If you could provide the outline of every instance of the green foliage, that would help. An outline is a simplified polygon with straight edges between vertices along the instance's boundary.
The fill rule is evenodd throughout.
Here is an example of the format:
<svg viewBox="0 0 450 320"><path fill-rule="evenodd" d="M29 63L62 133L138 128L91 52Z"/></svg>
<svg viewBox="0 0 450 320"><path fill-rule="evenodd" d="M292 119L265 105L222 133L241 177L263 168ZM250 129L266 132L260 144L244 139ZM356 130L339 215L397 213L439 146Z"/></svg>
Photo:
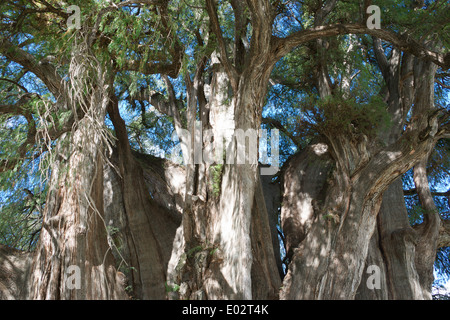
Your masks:
<svg viewBox="0 0 450 320"><path fill-rule="evenodd" d="M38 238L41 225L41 217L45 202L46 192L45 185L40 184L39 166L37 160L30 159L28 155L26 159L21 157L12 170L0 172L0 243L22 250L32 250L35 246ZM19 148L27 138L28 124L23 116L0 116L0 159L9 159L14 162L19 156ZM33 148L30 148L29 155L34 153Z"/></svg>
<svg viewBox="0 0 450 320"><path fill-rule="evenodd" d="M304 104L305 116L303 123L308 126L312 125L317 131L327 136L342 135L365 135L370 138L375 138L380 128L384 128L389 125L389 117L384 102L377 96L372 97L367 103L358 103L355 98L345 98L340 95L333 95L319 101L311 101L311 104Z"/></svg>
<svg viewBox="0 0 450 320"><path fill-rule="evenodd" d="M192 257L197 253L203 250L203 247L201 245L197 245L199 246L196 246L188 250L186 254L188 258Z"/></svg>
<svg viewBox="0 0 450 320"><path fill-rule="evenodd" d="M33 250L37 242L41 228L42 218L42 212L45 206L45 199L47 194L47 190L41 188L38 184L30 190L30 186L33 182L25 178L23 171L17 170L16 172L0 174L0 243L17 249L29 251Z"/></svg>
<svg viewBox="0 0 450 320"><path fill-rule="evenodd" d="M180 76L173 81L182 121L186 125L186 93L184 79L195 72L200 59L210 56L217 48L216 36L210 32L210 24L204 0L168 1L167 15L161 20L161 13L154 5L132 6L111 10L101 16L97 38L90 51L106 70L112 64L116 73L114 88L120 101L120 109L126 124L131 147L143 153L169 157L174 147L171 135L174 129L171 117L160 113L146 101L138 101L133 98L144 92L160 92L163 97L167 93L164 83L159 75L152 76L142 73L149 65L171 62L171 52L180 44L182 67ZM292 136L300 137L298 146L283 136L281 147L283 161L299 148L305 147L317 134L376 137L379 132L390 125L385 103L378 96L384 83L373 57L372 38L363 35L327 37L325 50L318 50L315 41L297 48L277 63L272 75L275 85L270 87L263 114L279 121ZM54 0L40 1L4 1L0 4L1 14L0 37L8 39L30 54L38 61L50 55L55 57L53 64L66 82L71 58L75 50L91 31L104 7L121 1L91 0L73 0L68 3ZM13 169L0 173L0 242L20 249L31 250L35 245L39 232L46 194L45 181L40 181L39 166L48 173L56 156L50 153L35 159L36 151L45 147L29 144L26 155ZM424 8L414 8L410 0L378 0L374 3L382 10L382 27L415 39L426 36L448 49L450 41L447 1L424 1ZM31 112L39 130L46 121L47 128L60 128L71 115L71 111L51 109L42 120L44 101L49 104L59 98L50 95L47 87L32 73L0 55L0 78L15 79L25 72L18 82L28 90L39 94L41 98L32 100L23 107ZM326 2L317 0L298 1L270 1L277 6L273 35L283 37L298 30L313 27L316 12ZM18 155L19 147L27 138L29 125L23 116L7 114L0 117L0 160L11 160ZM448 182L449 154L449 140L440 140L430 159L430 181L433 189ZM324 23L364 23L361 1L339 1ZM218 0L217 5L219 21L231 62L235 35L234 16L230 1ZM321 100L317 91L316 75L320 64L326 64L333 91L330 97ZM58 14L57 10L63 10L70 4L81 8L82 31L67 30L65 15ZM3 104L14 104L23 90L17 86L0 82L0 96ZM224 166L218 164L210 167L210 187L214 197L220 196ZM425 213L415 199L408 202L411 224L419 223ZM85 73L83 95L87 97L95 84L95 74ZM107 230L119 251L122 245L118 230L112 227ZM448 91L442 88L437 91L437 105L446 105ZM208 85L215 69L207 60L203 80ZM448 204L445 199L435 199L442 216L448 213ZM250 44L252 39L252 26L249 22L244 33ZM187 251L190 258L205 249L199 246ZM132 62L137 62L133 72L120 69ZM343 79L353 78L347 91L343 90ZM386 55L390 54L392 45L383 43ZM180 289L176 285L165 289L173 292ZM251 19L249 12L245 9L244 18ZM134 269L129 267L121 268L128 273ZM330 213L324 219L336 219ZM213 255L217 249L210 249L209 254ZM56 10L47 10L49 4Z"/></svg>
<svg viewBox="0 0 450 320"><path fill-rule="evenodd" d="M177 284L172 285L174 286L170 286L166 281L165 286L166 293L174 292L178 292L180 288L181 287Z"/></svg>
<svg viewBox="0 0 450 320"><path fill-rule="evenodd" d="M214 196L216 197L220 196L223 171L224 167L223 164L217 164L215 165L210 167L210 169L212 180L212 191Z"/></svg>

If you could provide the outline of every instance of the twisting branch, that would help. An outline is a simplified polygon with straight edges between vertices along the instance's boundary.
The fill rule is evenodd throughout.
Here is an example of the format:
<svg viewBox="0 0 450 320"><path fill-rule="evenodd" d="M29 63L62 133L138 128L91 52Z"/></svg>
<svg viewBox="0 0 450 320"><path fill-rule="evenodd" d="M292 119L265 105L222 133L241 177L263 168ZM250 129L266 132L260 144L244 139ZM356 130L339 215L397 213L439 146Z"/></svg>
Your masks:
<svg viewBox="0 0 450 320"><path fill-rule="evenodd" d="M172 116L174 120L174 124L176 129L182 128L182 123L180 114L179 110L177 106L177 100L176 98L174 89L172 84L167 75L163 75L162 77L166 85L168 93L168 102L169 112L171 116Z"/></svg>
<svg viewBox="0 0 450 320"><path fill-rule="evenodd" d="M23 116L27 120L28 124L28 128L27 137L25 141L20 145L17 152L19 154L13 159L0 159L0 173L9 170L13 169L17 164L25 158L27 151L28 146L34 143L36 138L37 131L36 126L34 119L30 110L24 107L36 94L25 93L27 94L22 95L16 103L12 105L0 105L0 115L4 114L8 114L12 115Z"/></svg>
<svg viewBox="0 0 450 320"><path fill-rule="evenodd" d="M28 93L28 90L26 88L16 81L10 79L4 78L0 78L0 81L3 81L11 83L15 85L20 88L20 89L26 93Z"/></svg>
<svg viewBox="0 0 450 320"><path fill-rule="evenodd" d="M63 82L55 67L49 63L45 63L39 62L29 53L21 49L12 43L6 38L2 38L0 41L0 54L5 56L6 58L19 64L36 75L40 79L41 79L53 95L57 98L60 96L63 91Z"/></svg>
<svg viewBox="0 0 450 320"><path fill-rule="evenodd" d="M265 118L262 119L262 123L270 126L273 128L279 129L282 132L288 137L289 137L294 144L299 148L301 148L301 144L300 139L292 134L287 130L285 126L283 126L281 122L275 119L265 117Z"/></svg>
<svg viewBox="0 0 450 320"><path fill-rule="evenodd" d="M225 41L221 31L216 8L213 0L206 0L206 6L208 14L210 18L211 28L217 39L220 55L220 59L222 63L229 78L232 87L235 93L237 91L238 83L238 72L232 64L228 57Z"/></svg>
<svg viewBox="0 0 450 320"><path fill-rule="evenodd" d="M429 50L419 43L410 37L398 34L392 31L381 29L370 29L366 26L361 24L334 24L307 29L296 32L284 38L274 37L273 41L274 45L272 49L274 59L278 60L288 53L294 48L300 45L315 39L346 34L365 34L373 36L389 42L404 52L410 53L419 58L429 60L433 62L444 70L450 69L450 53L445 54L436 52Z"/></svg>

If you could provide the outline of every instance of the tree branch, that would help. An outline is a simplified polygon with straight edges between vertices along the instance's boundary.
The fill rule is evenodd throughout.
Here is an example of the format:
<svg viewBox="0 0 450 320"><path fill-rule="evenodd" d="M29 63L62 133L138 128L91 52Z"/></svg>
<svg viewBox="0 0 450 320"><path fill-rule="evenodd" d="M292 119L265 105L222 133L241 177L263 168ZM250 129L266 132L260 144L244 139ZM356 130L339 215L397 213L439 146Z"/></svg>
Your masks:
<svg viewBox="0 0 450 320"><path fill-rule="evenodd" d="M404 195L407 196L413 196L418 194L418 192L416 188L411 188L413 189L403 190ZM450 196L450 188L448 191L444 192L432 192L430 191L432 196L443 196L447 197Z"/></svg>
<svg viewBox="0 0 450 320"><path fill-rule="evenodd" d="M236 68L239 73L242 72L245 62L246 51L245 44L246 33L248 20L245 14L244 2L240 0L231 0L230 3L233 9L235 20L234 31L235 35L234 40L234 63Z"/></svg>
<svg viewBox="0 0 450 320"><path fill-rule="evenodd" d="M52 94L57 98L60 96L63 91L62 79L54 66L48 63L41 63L37 61L31 54L19 48L4 37L0 41L0 54L4 55L6 58L19 64L36 75L40 79L42 80Z"/></svg>
<svg viewBox="0 0 450 320"><path fill-rule="evenodd" d="M275 119L269 118L268 119L267 117L262 119L262 123L265 124L266 124L274 128L278 129L282 132L288 137L289 137L294 144L299 148L301 148L301 143L299 139L293 135L283 126L281 122Z"/></svg>
<svg viewBox="0 0 450 320"><path fill-rule="evenodd" d="M168 77L169 76L163 75L163 79L166 85L168 92L168 103L170 115L172 116L174 120L174 124L176 129L180 129L183 127L179 110L177 106L177 100L176 98L174 89L172 84Z"/></svg>
<svg viewBox="0 0 450 320"><path fill-rule="evenodd" d="M314 24L316 27L321 25L324 23L325 19L328 15L335 7L337 3L337 0L328 0L326 4L317 11L315 15Z"/></svg>
<svg viewBox="0 0 450 320"><path fill-rule="evenodd" d="M26 93L20 97L18 101L13 105L0 105L0 115L2 114L21 115L27 120L28 124L27 138L19 147L17 151L18 155L13 159L0 159L0 173L9 170L13 169L19 162L25 158L27 151L27 147L35 142L37 131L35 122L30 111L23 107L33 96L37 95Z"/></svg>
<svg viewBox="0 0 450 320"><path fill-rule="evenodd" d="M26 88L16 81L10 79L4 78L0 78L0 81L3 81L11 83L17 86L23 91L26 93L28 93L28 90Z"/></svg>
<svg viewBox="0 0 450 320"><path fill-rule="evenodd" d="M384 78L387 79L389 76L389 63L384 51L381 40L379 38L373 37L373 47L376 59L379 67Z"/></svg>
<svg viewBox="0 0 450 320"><path fill-rule="evenodd" d="M450 85L447 85L440 81L441 80L435 79L436 84L437 83L444 88L449 89L450 89Z"/></svg>
<svg viewBox="0 0 450 320"><path fill-rule="evenodd" d="M130 60L126 61L121 69L122 70L132 71L139 72L146 75L159 74L165 74L173 78L176 78L181 67L181 60L179 56L178 57L174 57L174 59L171 63L153 62L149 62L141 66L141 62L137 60Z"/></svg>
<svg viewBox="0 0 450 320"><path fill-rule="evenodd" d="M427 49L422 45L413 39L406 35L400 35L392 31L381 29L369 29L367 26L359 24L334 24L307 29L296 32L284 38L273 37L273 58L278 60L288 53L294 48L300 45L315 39L346 34L367 34L381 39L385 41L389 42L403 51L410 53L419 58L429 60L433 62L445 70L450 69L450 53L444 54L432 51Z"/></svg>
<svg viewBox="0 0 450 320"><path fill-rule="evenodd" d="M207 10L210 20L212 30L216 37L219 49L220 59L222 63L229 78L232 87L235 93L237 92L238 82L238 73L228 57L225 41L222 34L216 8L213 0L206 0L206 6Z"/></svg>
<svg viewBox="0 0 450 320"><path fill-rule="evenodd" d="M429 186L426 170L427 160L422 160L415 165L413 175L417 193L422 207L426 213L424 216L424 223L430 226L429 228L433 227L438 228L439 224L439 215L431 192Z"/></svg>

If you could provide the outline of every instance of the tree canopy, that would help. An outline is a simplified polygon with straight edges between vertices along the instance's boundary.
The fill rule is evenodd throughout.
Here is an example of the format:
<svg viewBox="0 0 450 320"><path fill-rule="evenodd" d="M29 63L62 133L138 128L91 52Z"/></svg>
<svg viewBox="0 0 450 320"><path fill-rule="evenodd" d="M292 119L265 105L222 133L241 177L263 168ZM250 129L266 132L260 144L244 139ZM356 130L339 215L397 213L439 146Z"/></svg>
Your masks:
<svg viewBox="0 0 450 320"><path fill-rule="evenodd" d="M361 156L370 148L368 159L350 161L349 165L336 164L337 168L346 167L352 179L359 174L358 169L377 157L390 147L410 143L409 131L421 127L418 140L423 141L432 135L435 141L420 159L405 158L404 173L396 169L392 172L402 177L404 199L411 227L418 226L427 218L430 209L424 206L413 166L421 160L425 161L428 186L441 222L441 232L434 265L439 282L450 277L450 155L450 108L449 104L450 74L450 5L445 1L381 0L377 1L355 0L348 1L220 0L132 0L118 1L96 0L74 0L67 2L48 0L3 0L0 9L0 244L32 253L38 246L45 209L53 206L49 189L55 163L67 161L68 155L76 152L77 145L66 138L83 126L83 118L96 132L95 145L102 146L101 156L107 164L125 134L134 155L144 163L160 158L173 162L180 157L181 129L191 130L196 120L213 129L216 122L205 123L215 115L218 123L228 119L223 106L240 105L240 94L248 87L264 86L264 90L252 94L247 107L237 108L233 118L239 128L247 129L255 124L261 129L280 131L279 152L281 167L285 168L300 153L316 141L328 141L333 159L339 159L339 152ZM281 210L286 203L283 198L275 208L278 247L284 277L293 258L286 250L285 236L281 220ZM219 163L211 166L212 193L207 198L219 197L225 185L225 170ZM380 8L381 28L372 28L367 22L373 14L365 9L372 4ZM426 83L419 80L424 74L433 79L432 100L423 102ZM334 139L341 136L348 137L357 147L349 151L339 149ZM274 146L259 141L260 155L270 154ZM270 181L283 186L283 168ZM77 146L89 148L91 136L86 136ZM410 155L421 152L419 146L408 146ZM119 131L118 118L123 119L125 132ZM179 163L187 172L186 189L189 185L188 165ZM199 189L201 179L193 179L192 186ZM65 142L76 146L66 154ZM118 110L114 111L109 103L117 101ZM254 114L257 121L246 121ZM195 167L192 172L201 172L201 168ZM169 256L173 248L166 247ZM261 163L268 157L259 157Z"/></svg>

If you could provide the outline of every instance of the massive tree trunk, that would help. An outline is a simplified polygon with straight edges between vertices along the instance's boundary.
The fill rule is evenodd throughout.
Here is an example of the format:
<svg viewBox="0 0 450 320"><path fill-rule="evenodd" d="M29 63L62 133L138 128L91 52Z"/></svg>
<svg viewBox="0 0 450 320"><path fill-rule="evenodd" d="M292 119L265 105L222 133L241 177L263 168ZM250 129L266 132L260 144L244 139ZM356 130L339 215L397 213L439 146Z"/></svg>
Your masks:
<svg viewBox="0 0 450 320"><path fill-rule="evenodd" d="M415 241L414 232L408 222L400 180L392 184L381 207L382 186L377 193L366 191L382 182L371 183L367 178L347 189L338 187L345 192L333 196L333 189L336 185L336 178L326 177L329 171L336 177L336 169L332 170L333 166L326 163L330 156L318 155L313 151L318 145L313 145L290 162L285 176L282 213L282 221L286 239L288 257L292 257L288 273L285 277L281 294L281 299L353 299L359 286L358 298L367 299L406 298L423 298L415 263L414 247ZM368 268L374 265L379 268L381 292L367 285L369 279ZM335 198L347 197L347 208L334 207L335 211L323 210L331 195ZM378 217L378 230L376 230L377 217L380 207L392 216L388 220L384 214ZM384 175L382 179L390 183L390 175ZM300 193L298 199L289 195L294 192ZM396 287L397 295L392 295L392 286ZM394 206L395 202L400 203L404 208L398 206ZM292 170L297 171L297 175L293 175ZM427 287L432 286L428 279ZM372 173L365 177L374 177Z"/></svg>
<svg viewBox="0 0 450 320"><path fill-rule="evenodd" d="M236 136L237 131L253 135L259 131L269 77L274 64L293 48L322 36L364 32L382 36L422 56L432 56L435 62L445 66L442 56L422 49L388 31L369 30L358 24L321 27L324 17L333 10L336 1L330 1L318 13L314 29L298 31L283 39L273 36L274 8L269 0L230 1L235 17L234 61L229 60L228 47L222 35L214 0L206 0L206 6L220 57L212 61L210 71L213 76L209 97L205 95L203 74L206 63L202 58L194 79L186 78L188 105L187 126L190 137L182 142L218 150L226 138L226 156L207 163L198 162L194 151L185 169L186 184L174 193L182 196L165 203L166 196L152 196L155 186L146 184L145 171L131 151L124 122L120 116L111 78L104 79L102 74L88 86L77 89L89 98L88 107L71 132L61 137L51 169L49 191L40 240L30 268L31 287L29 292L21 288L4 288L10 284L1 278L0 289L6 298L25 297L41 299L119 299L128 297L124 289L128 285L132 297L144 299L165 298L168 290L170 298L195 299L277 299L280 282L274 226L268 217L268 207L257 161L257 142L249 152L250 163L238 163L242 158L239 151L247 144ZM282 214L290 266L281 291L281 299L354 298L367 263L384 259L380 250L367 253L380 242L397 240L409 255L383 265L385 274L394 273L395 267L415 261L421 288L428 288L431 254L423 257L413 256L409 229L400 232L394 222L377 218L382 202L382 194L395 179L430 152L436 138L434 114L427 113L432 102L433 64L422 61L414 72L415 93L390 90L389 105L393 115L401 104L414 104L412 120L403 134L390 141L393 131L378 140L389 144L383 148L362 134L325 134L323 141L314 144L291 162L284 180L285 203ZM0 267L21 284L27 276L29 258L1 249ZM117 143L113 169L106 161L103 133L98 124L103 124L107 108L115 128ZM318 72L319 92L322 97L332 94L323 56ZM162 76L168 85L169 101L177 132L181 132L181 122L173 107L175 100L167 77ZM198 129L212 129L214 141L201 138L195 134ZM252 24L251 44L248 48L244 42L249 16ZM23 65L45 80L46 76L27 60ZM438 227L432 222L423 231L434 236ZM57 95L60 80L45 83ZM396 279L385 278L383 283L394 288ZM424 205L430 204L425 191L422 195ZM411 284L413 295L418 291L416 281ZM428 250L431 243L423 242L420 246ZM401 87L396 72L394 86ZM116 270L125 265L125 276ZM181 227L178 210L183 207ZM404 124L401 118L394 118L396 124ZM199 128L196 122L197 116L203 121ZM398 57L399 52L394 50L393 57ZM438 221L431 214L429 220Z"/></svg>
<svg viewBox="0 0 450 320"><path fill-rule="evenodd" d="M112 89L110 86L95 94L99 95L91 101L89 114L79 121L75 130L61 139L56 150L56 158L52 164L48 195L43 220L43 225L31 272L31 287L29 297L33 299L121 299L126 297L120 276L116 270L113 256L108 243L108 233L104 218L103 189L103 161L104 143L99 125L103 122Z"/></svg>
<svg viewBox="0 0 450 320"><path fill-rule="evenodd" d="M271 299L277 297L280 281L276 258L272 241L270 226L259 175L258 156L258 138L261 122L261 115L270 74L275 63L271 29L274 16L269 3L249 2L252 24L252 39L249 49L244 44L244 27L249 22L245 16L245 5L238 1L231 1L236 21L236 35L233 58L234 66L227 54L227 47L222 36L214 1L207 1L206 5L212 29L218 41L217 59L213 54L212 64L214 68L213 79L210 85L210 96L203 99L203 79L196 74L193 83L187 78L189 108L193 113L187 117L191 137L195 136L195 112L198 100L203 129L212 129L214 142L199 140L201 145L220 153L213 163L188 165L185 210L183 216L182 238L184 251L182 255L174 253L174 261L180 261L178 276L173 276L173 282L180 285L180 297L192 299ZM248 161L241 152L248 145L239 135L249 135ZM224 139L226 155L220 154Z"/></svg>
<svg viewBox="0 0 450 320"><path fill-rule="evenodd" d="M124 123L118 112L118 103L113 92L113 75L100 69L88 53L74 55L72 70L79 73L72 79L72 94L66 97L67 107L78 114L72 131L61 136L56 147L52 152L48 195L43 216L43 225L36 251L31 255L33 260L28 272L13 274L19 280L27 278L31 289L22 292L14 288L2 294L6 296L35 299L125 299L130 297L142 299L164 299L166 295L166 272L176 229L182 220L176 208L176 200L168 194L164 199L171 199L170 203L162 200L161 194L169 190L168 183L165 190L158 190L159 196L153 200L146 183L141 165L132 155ZM111 149L107 131L104 127L104 119L108 109L117 134L117 140L114 157L108 160L110 154L106 151ZM21 259L5 256L6 260L19 264ZM158 181L156 173L150 172L152 176ZM87 74L94 75L91 79Z"/></svg>
<svg viewBox="0 0 450 320"><path fill-rule="evenodd" d="M369 255L374 257L366 261L365 274L366 281L361 281L361 285L358 291L357 299L369 299L373 298L382 299L423 299L423 295L419 283L419 278L414 261L416 254L415 246L416 242L416 237L415 233L410 225L404 199L401 179L398 179L392 183L384 194L382 205L379 211L377 229L373 236L372 242L376 242L378 244L370 247ZM374 288L367 285L367 281L370 276L366 270L371 264L381 269L379 275L381 284L378 288Z"/></svg>
<svg viewBox="0 0 450 320"><path fill-rule="evenodd" d="M383 275L379 282L392 288L383 292L366 292L363 287L358 294L358 298L420 298L424 297L415 264L414 232L407 222L406 210L392 211L392 196L397 195L403 201L399 183L395 179L429 154L436 140L433 119L427 111L433 104L433 76L436 68L430 63L416 62L414 73L416 87L414 93L408 88L401 91L404 101L397 102L400 96L391 91L388 101L390 114L395 115L390 133L380 135L379 139L387 146L381 147L363 135L353 137L338 134L330 135L325 133L328 150L335 166L325 184L317 186L310 181L320 182L324 179L317 174L329 171L328 166L315 165L316 177L308 178L302 174L308 173L306 159L318 157L312 153L313 148L307 149L295 165L303 173L296 179L285 179L284 195L288 200L290 190L301 190L300 197L304 202L289 201L285 210L283 224L288 226L288 254L292 254L292 261L281 292L282 299L355 299L358 287L367 284L361 282L364 273L374 264ZM406 110L399 109L414 101L413 116L410 127L400 136ZM389 205L389 216L383 214L379 216L377 229L377 215L381 208L383 192L393 183L392 190L386 197L384 211ZM427 274L422 287L430 287L430 259L426 258ZM293 224L290 220L295 214L290 205L301 209ZM398 72L395 79L389 79L399 88ZM320 190L327 189L324 199L320 199ZM327 85L319 79L319 86ZM377 247L377 243L381 243L382 251ZM402 286L407 286L409 290L402 290ZM297 246L293 251L291 242ZM383 264L379 260L387 259ZM431 246L436 245L433 239Z"/></svg>
<svg viewBox="0 0 450 320"><path fill-rule="evenodd" d="M26 252L22 252L2 245L0 245L0 300L22 300L28 298L29 284L29 273L31 269L32 258L32 254Z"/></svg>
<svg viewBox="0 0 450 320"><path fill-rule="evenodd" d="M163 202L152 198L144 178L144 172L141 165L132 154L124 122L119 113L117 100L113 100L110 106L109 112L116 131L117 139L117 166L118 170L116 179L119 179L120 189L116 189L115 197L121 197L125 217L121 219L127 222L122 229L126 241L128 257L127 267L133 269L129 273L130 280L133 292L133 297L141 299L163 299L167 296L165 287L167 267L170 257L175 232L182 220L175 208L164 207ZM166 189L157 192L170 191Z"/></svg>
<svg viewBox="0 0 450 320"><path fill-rule="evenodd" d="M183 216L183 227L179 231L184 253L174 250L172 271L178 263L178 274L173 276L171 281L172 285L180 285L179 297L194 299L276 299L280 278L274 251L279 249L273 245L269 220L264 196L259 175L257 139L259 134L260 116L257 110L261 110L269 71L258 77L249 74L241 79L241 85L230 94L231 82L223 67L219 67L213 55L216 70L210 85L209 104L203 103L202 80L197 74L192 84L188 78L188 124L191 146L200 146L201 151L193 152L188 156L192 163L187 164L186 198ZM194 120L197 100L200 106L201 127ZM199 154L204 155L203 150L210 150L209 158L199 162ZM200 131L205 132L209 129L212 135L202 138ZM249 148L245 148L247 144L240 134L249 136ZM248 151L248 162L244 160ZM272 230L277 226L272 223Z"/></svg>
<svg viewBox="0 0 450 320"><path fill-rule="evenodd" d="M436 255L436 251L439 247L441 221L430 192L426 175L426 155L423 160L419 161L414 168L414 181L416 185L416 189L420 194L420 201L424 211L423 222L411 228L403 196L402 184L400 179L395 181L384 194L383 201L378 218L378 229L372 240L378 239L380 245L371 247L368 255L376 255L376 259L367 259L366 266L375 265L387 271L381 271L380 276L383 283L378 290L369 290L363 280L357 294L358 299L370 299L374 298L383 299L431 299L431 289L434 278L433 273L433 268ZM442 238L445 238L445 233L442 233Z"/></svg>

